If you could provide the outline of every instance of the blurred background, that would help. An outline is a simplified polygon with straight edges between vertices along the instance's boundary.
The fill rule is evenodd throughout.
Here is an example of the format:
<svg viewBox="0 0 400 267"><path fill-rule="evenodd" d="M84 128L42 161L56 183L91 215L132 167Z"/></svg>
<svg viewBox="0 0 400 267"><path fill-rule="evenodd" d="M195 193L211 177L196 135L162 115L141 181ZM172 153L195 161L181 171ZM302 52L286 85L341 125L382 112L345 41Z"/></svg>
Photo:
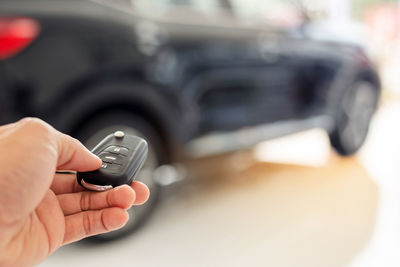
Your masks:
<svg viewBox="0 0 400 267"><path fill-rule="evenodd" d="M343 49L332 44L343 43L364 51L380 78L381 95L376 112L372 118L368 135L362 148L356 154L331 148L332 136L327 134L328 126L312 122L310 127L298 128L292 131L283 124L284 130L274 133L275 128L263 128L264 134L259 136L248 125L234 124L242 116L252 121L251 111L243 115L241 108L242 102L225 104L228 98L222 94L213 99L205 97L205 110L199 113L200 121L208 121L193 137L186 137L185 148L191 156L159 159L160 147L164 144L148 125L153 121L129 117L118 109L117 115L98 110L87 118L91 122L86 126L80 123L81 132L70 131L91 148L101 136L124 125L126 131L141 135L150 139L152 152L141 178L149 184L157 199L151 199L151 208L132 212L131 217L141 219L116 236L105 236L65 246L39 266L295 266L348 266L353 267L400 266L400 138L400 9L400 2L395 0L233 0L227 1L201 0L101 0L92 2L124 12L137 18L148 18L152 21L164 21L168 16L168 28L178 22L184 25L173 43L177 50L188 51L188 44L195 46L216 20L231 30L227 45L246 28L268 27L282 31L295 41L306 37L314 43L307 53L312 56L321 50L314 44L320 42L341 54ZM153 46L155 29L152 23L137 23L145 44L137 49L147 57L137 62L152 61L146 68L151 78L168 87L170 81L184 76L177 65L187 66L192 58L181 61L169 50L158 58ZM23 111L14 114L10 102L3 105L4 123L31 114L47 118L42 112L35 113L29 97L29 87L24 82L16 99ZM0 77L8 81L7 75L1 76L1 72L14 71L19 81L23 80L22 65L35 70L35 57L31 56L27 63L15 62L0 53L7 63L0 67ZM321 72L304 73L299 71L293 86L311 86L325 74ZM135 56L124 57L125 50L111 41L119 39L115 31L113 36L103 45L115 47L115 62L122 62L140 58ZM75 68L87 72L87 66L66 65L69 69L46 67L56 80L57 74ZM23 1L4 5L3 10L17 10L10 13L25 15L22 11ZM212 54L223 55L215 61L220 63L230 55L222 53L224 46L212 49ZM236 50L235 57L254 56L247 45L246 49ZM272 65L278 62L273 52L262 59ZM285 76L279 73L278 89L286 90ZM75 101L76 112L71 111L64 121L79 115L79 101ZM40 8L30 3L29 8L34 11L26 16L39 16ZM190 24L202 25L202 30L193 37ZM102 60L112 56L103 54L98 42L94 47ZM226 6L234 11L236 27L226 13ZM316 98L318 103L324 102L316 96L305 96L304 106L314 104L307 100ZM285 102L273 107L273 111L292 108ZM44 107L49 100L44 92L42 97L35 99ZM301 45L293 42L295 48L284 54L290 58ZM197 119L196 111L185 113L191 122ZM107 19L102 11L95 9L90 14ZM59 124L60 130L69 129L70 125ZM303 85L303 75L311 75ZM195 132L193 128L186 127L186 133ZM52 57L41 52L40 58ZM102 114L101 119L94 119L96 114ZM36 71L27 71L32 78ZM35 86L41 83L40 79L35 79ZM62 5L59 0L50 5ZM227 124L222 127L218 118ZM67 56L69 46L63 48ZM101 123L116 120L114 124ZM244 142L254 137L254 142ZM161 40L169 38L161 34ZM118 91L118 83L112 90ZM296 108L290 116L299 112ZM334 57L327 53L326 59ZM237 93L238 98L247 97ZM57 119L48 119L56 124ZM213 32L213 37L221 34ZM220 114L221 110L230 114Z"/></svg>

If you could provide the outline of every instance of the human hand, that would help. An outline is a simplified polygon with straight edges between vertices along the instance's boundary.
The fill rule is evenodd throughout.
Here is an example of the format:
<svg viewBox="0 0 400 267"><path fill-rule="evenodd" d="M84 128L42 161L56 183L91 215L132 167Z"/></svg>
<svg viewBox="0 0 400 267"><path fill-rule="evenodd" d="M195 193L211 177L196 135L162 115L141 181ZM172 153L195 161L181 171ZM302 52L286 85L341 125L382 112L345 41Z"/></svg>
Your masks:
<svg viewBox="0 0 400 267"><path fill-rule="evenodd" d="M107 232L121 228L128 220L127 210L133 205L143 204L149 198L149 190L145 184L138 182L133 182L130 186L124 185L105 192L93 192L85 191L77 184L75 175L55 174L56 170L90 171L97 169L101 166L101 160L86 149L79 141L59 132L39 119L28 118L15 123L0 127L0 266L24 266L37 264L61 246L89 236Z"/></svg>

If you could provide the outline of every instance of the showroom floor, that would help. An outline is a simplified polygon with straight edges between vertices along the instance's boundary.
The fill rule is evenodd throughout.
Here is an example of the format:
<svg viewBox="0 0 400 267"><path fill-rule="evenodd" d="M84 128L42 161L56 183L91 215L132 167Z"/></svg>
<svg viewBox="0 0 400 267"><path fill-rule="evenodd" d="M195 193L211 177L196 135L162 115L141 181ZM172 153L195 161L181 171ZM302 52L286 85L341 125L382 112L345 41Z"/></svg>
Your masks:
<svg viewBox="0 0 400 267"><path fill-rule="evenodd" d="M332 267L345 266L356 267L383 266L387 267L400 266L400 122L400 102L391 102L382 107L376 117L367 144L357 157L342 159L330 151L326 135L317 130L263 143L252 150L192 162L192 177L182 185L171 189L163 198L158 208L147 224L137 233L117 242L101 244L83 242L60 249L40 266L172 266L176 267L185 266L305 266Z"/></svg>

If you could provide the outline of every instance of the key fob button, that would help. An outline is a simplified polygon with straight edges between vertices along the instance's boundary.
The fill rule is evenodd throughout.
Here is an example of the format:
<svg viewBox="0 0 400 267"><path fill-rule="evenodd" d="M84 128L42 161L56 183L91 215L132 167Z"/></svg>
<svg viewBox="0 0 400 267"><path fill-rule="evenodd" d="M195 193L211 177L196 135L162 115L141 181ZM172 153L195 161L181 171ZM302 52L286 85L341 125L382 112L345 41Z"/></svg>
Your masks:
<svg viewBox="0 0 400 267"><path fill-rule="evenodd" d="M119 137L113 134L110 134L101 141L91 152L99 156L102 161L101 169L87 172L77 172L77 182L87 189L97 191L101 191L109 188L131 183L139 172L145 161L147 156L148 148L147 142L143 139L139 137L130 135L126 135Z"/></svg>
<svg viewBox="0 0 400 267"><path fill-rule="evenodd" d="M122 171L122 167L124 166L121 165L110 163L103 162L102 167L101 165L101 170L113 173L117 173Z"/></svg>
<svg viewBox="0 0 400 267"><path fill-rule="evenodd" d="M99 155L99 156L102 161L106 163L109 163L122 165L124 164L126 160L125 159L126 157L121 156L121 155L109 153L104 152Z"/></svg>
<svg viewBox="0 0 400 267"><path fill-rule="evenodd" d="M112 153L117 154L119 154L124 156L128 156L129 154L129 149L125 148L126 147L116 146L110 146L108 147L103 151Z"/></svg>

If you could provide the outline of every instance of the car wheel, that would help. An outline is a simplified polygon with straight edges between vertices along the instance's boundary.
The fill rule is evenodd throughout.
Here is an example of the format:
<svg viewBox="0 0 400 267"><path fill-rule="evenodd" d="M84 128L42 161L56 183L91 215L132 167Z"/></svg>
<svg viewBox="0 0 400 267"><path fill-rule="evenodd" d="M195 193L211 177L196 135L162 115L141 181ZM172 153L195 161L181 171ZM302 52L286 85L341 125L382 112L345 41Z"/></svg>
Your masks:
<svg viewBox="0 0 400 267"><path fill-rule="evenodd" d="M355 153L361 148L367 136L371 119L376 109L379 96L378 93L378 89L372 83L365 81L359 81L354 83L352 87L343 94L336 114L334 130L330 133L330 140L333 147L340 155L347 156L353 155Z"/></svg>
<svg viewBox="0 0 400 267"><path fill-rule="evenodd" d="M112 232L95 236L91 239L106 241L116 239L127 235L138 229L148 217L153 209L157 201L160 189L153 177L154 172L159 165L163 162L165 156L163 147L160 136L154 128L144 119L128 112L113 112L99 115L87 121L74 135L78 139L87 147L91 149L101 140L106 136L118 130L122 130L126 133L142 137L147 140L149 146L148 157L141 171L137 177L137 180L141 181L149 187L151 193L148 201L143 205L139 206L135 206L128 210L130 216L130 220L122 229Z"/></svg>

